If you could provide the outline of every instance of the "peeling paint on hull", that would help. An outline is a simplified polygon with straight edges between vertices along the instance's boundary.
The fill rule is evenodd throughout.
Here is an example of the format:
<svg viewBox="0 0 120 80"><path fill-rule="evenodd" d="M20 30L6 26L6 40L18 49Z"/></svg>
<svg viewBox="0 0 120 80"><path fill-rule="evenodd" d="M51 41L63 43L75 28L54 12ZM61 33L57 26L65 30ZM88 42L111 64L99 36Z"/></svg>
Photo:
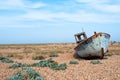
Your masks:
<svg viewBox="0 0 120 80"><path fill-rule="evenodd" d="M81 42L76 46L78 47L75 47L75 49L77 53L79 56L84 58L97 57L103 58L104 54L107 52L109 43L110 35L106 33L97 33L99 34L95 34L89 38L88 38L85 40Z"/></svg>

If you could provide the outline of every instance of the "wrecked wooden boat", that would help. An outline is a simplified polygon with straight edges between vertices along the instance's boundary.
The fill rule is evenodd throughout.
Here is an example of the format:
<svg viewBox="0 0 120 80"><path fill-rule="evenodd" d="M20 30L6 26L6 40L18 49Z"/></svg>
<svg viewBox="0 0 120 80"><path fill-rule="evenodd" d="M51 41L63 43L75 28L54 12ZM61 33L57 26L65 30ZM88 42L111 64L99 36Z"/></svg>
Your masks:
<svg viewBox="0 0 120 80"><path fill-rule="evenodd" d="M83 32L81 33L76 34L74 35L75 37L77 45L78 44L75 48L76 53L81 57L84 58L101 58L102 59L103 58L105 53L108 51L108 47L109 43L110 35L106 33L101 33L103 32L98 33L94 32L94 35L88 38L87 37L85 32Z"/></svg>

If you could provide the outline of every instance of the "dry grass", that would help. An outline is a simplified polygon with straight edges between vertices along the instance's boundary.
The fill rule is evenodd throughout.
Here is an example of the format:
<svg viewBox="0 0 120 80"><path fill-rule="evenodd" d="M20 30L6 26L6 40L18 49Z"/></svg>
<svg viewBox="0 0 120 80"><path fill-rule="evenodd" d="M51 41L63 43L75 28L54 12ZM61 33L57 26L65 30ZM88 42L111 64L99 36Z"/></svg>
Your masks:
<svg viewBox="0 0 120 80"><path fill-rule="evenodd" d="M111 43L109 47L109 52L114 55L120 55L120 43Z"/></svg>
<svg viewBox="0 0 120 80"><path fill-rule="evenodd" d="M102 60L98 60L103 64L95 64L97 65L91 64L91 60L87 60L77 59L74 57L73 58L74 52L75 54L74 47L77 45L75 44L48 44L24 45L0 45L0 56L8 57L11 59L20 63L26 63L31 64L37 62L39 62L39 60L33 60L33 57L40 56L44 56L46 59L51 58L55 61L61 64L62 63L66 63L67 65L67 69L63 71L62 70L58 71L55 71L51 69L47 68L35 67L31 67L34 69L46 79L44 80L120 80L120 43L111 43L109 49L109 54L112 54L112 56L104 56L106 57ZM14 75L15 74L20 70L23 68L11 69L7 68L13 64L11 63L0 63L0 80L5 80L10 76ZM69 64L70 60L71 61L76 61L80 64L74 65ZM54 53L58 54L58 57L49 57L50 53L51 54ZM95 61L93 60L92 60L93 62Z"/></svg>

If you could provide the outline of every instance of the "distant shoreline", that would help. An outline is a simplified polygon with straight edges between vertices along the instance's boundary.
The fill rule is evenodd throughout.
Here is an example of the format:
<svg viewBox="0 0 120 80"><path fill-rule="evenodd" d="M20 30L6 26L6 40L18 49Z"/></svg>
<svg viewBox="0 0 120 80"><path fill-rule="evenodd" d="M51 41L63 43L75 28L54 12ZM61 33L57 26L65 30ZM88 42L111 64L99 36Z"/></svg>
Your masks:
<svg viewBox="0 0 120 80"><path fill-rule="evenodd" d="M53 44L75 44L75 42L69 42L67 43L19 43L7 44L0 44L1 45L40 45Z"/></svg>

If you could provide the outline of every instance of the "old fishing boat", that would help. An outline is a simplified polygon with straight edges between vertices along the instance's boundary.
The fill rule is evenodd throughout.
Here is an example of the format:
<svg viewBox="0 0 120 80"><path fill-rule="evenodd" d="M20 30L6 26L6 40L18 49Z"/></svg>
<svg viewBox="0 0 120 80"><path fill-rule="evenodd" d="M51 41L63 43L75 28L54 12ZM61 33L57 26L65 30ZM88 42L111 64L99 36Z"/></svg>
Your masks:
<svg viewBox="0 0 120 80"><path fill-rule="evenodd" d="M77 45L78 44L75 48L75 50L78 55L83 58L97 58L95 57L103 58L105 53L108 51L108 47L109 43L110 35L106 33L101 33L103 32L98 33L94 32L94 35L88 38L87 37L85 32L81 32L83 33L79 33L74 35L76 40Z"/></svg>

